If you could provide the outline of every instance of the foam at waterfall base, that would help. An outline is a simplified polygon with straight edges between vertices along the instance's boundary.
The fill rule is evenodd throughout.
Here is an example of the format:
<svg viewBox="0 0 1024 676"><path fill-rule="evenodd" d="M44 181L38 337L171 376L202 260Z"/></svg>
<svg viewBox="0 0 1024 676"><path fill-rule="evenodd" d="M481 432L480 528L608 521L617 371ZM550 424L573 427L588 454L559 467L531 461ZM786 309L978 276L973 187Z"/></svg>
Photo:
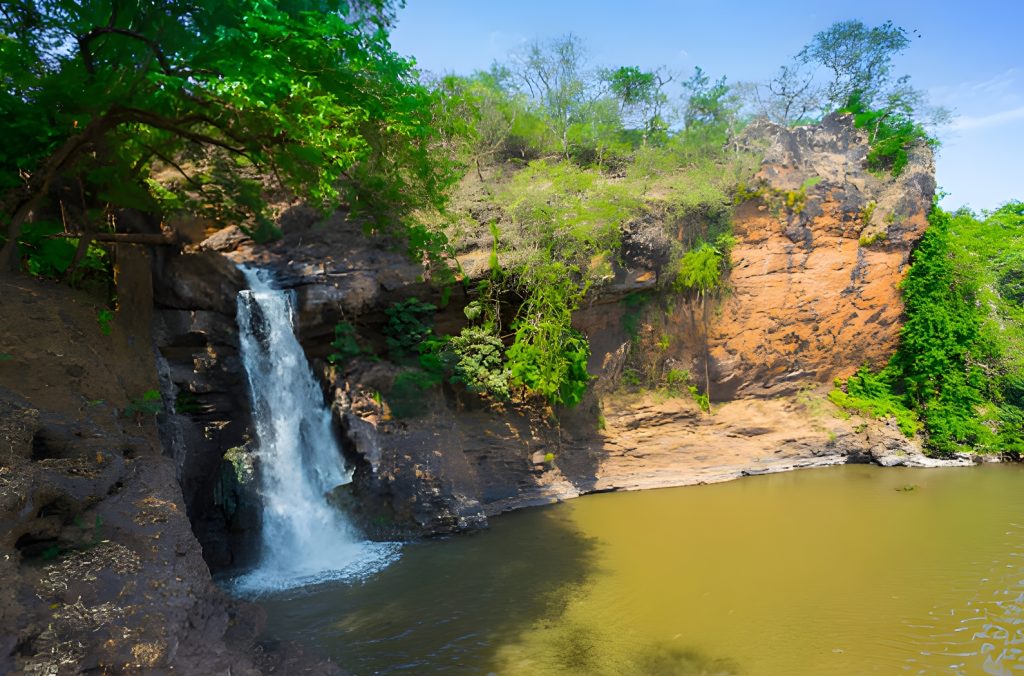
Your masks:
<svg viewBox="0 0 1024 676"><path fill-rule="evenodd" d="M233 594L244 597L256 597L335 581L358 582L378 573L398 559L401 553L401 542L364 542L348 543L348 558L336 561L333 565L318 561L309 562L295 561L294 565L265 563L227 582L224 586Z"/></svg>

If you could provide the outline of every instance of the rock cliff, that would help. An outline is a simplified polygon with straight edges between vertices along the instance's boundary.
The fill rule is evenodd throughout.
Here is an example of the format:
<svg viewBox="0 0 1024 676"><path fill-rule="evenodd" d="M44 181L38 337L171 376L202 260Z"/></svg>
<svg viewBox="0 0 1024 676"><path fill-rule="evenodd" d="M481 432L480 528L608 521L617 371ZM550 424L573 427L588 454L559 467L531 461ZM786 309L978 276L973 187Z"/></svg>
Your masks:
<svg viewBox="0 0 1024 676"><path fill-rule="evenodd" d="M613 279L590 294L573 322L591 340L593 392L577 409L553 412L542 407L485 404L450 389L429 393L414 417L398 418L373 395L391 389L397 368L358 360L341 370L325 368L335 323L343 318L359 325L360 335L383 353L384 309L399 299L438 297L400 250L361 235L359 225L338 214L324 221L313 212L294 206L281 221L286 238L270 247L253 247L235 232L220 233L202 246L235 260L274 267L284 285L296 291L298 331L310 357L319 364L357 473L350 505L368 530L386 538L479 528L492 513L589 492L687 484L797 467L886 458L886 462L921 462L916 446L882 423L839 417L822 396L834 378L848 375L863 363L880 364L894 351L902 315L898 286L912 249L926 227L934 191L932 156L927 148L916 149L898 179L866 171L867 140L847 116L831 116L817 126L788 129L764 123L750 127L737 145L762 153L764 159L752 180L740 188L732 225L736 239L726 292L710 298L686 298L638 311L622 299L654 290L667 256L659 256L657 242L623 244L650 252L625 251ZM648 354L687 371L716 405L714 416L703 413L689 397L665 392L624 392L619 385L627 352ZM449 305L434 317L439 334L461 329L464 298L457 289ZM484 253L471 250L462 254L463 268L472 272Z"/></svg>
<svg viewBox="0 0 1024 676"><path fill-rule="evenodd" d="M846 118L830 116L817 126L785 129L766 124L747 131L748 141L768 140L765 158L755 179L757 194L737 207L733 226L737 239L729 281L731 292L710 324L708 336L714 395L722 399L793 391L793 383L810 382L830 383L834 378L848 375L862 363L881 366L895 350L903 308L897 288L912 249L925 230L935 191L933 160L929 149L920 147L898 179L865 171L866 139Z"/></svg>
<svg viewBox="0 0 1024 676"><path fill-rule="evenodd" d="M0 593L1 668L29 673L82 670L173 670L185 673L244 673L293 668L302 656L266 656L255 642L260 615L215 589L210 574L251 563L259 527L248 398L235 321L235 296L244 283L235 263L270 266L295 294L297 331L334 409L347 458L357 470L344 502L372 537L410 537L483 528L494 513L589 493L718 481L749 474L847 462L928 464L914 444L885 423L840 416L822 395L834 378L885 360L895 347L902 312L897 285L926 222L934 191L931 154L922 147L898 180L865 171L866 141L848 117L828 117L820 126L791 129L755 124L738 143L765 157L734 209L734 247L726 294L705 298L681 297L639 308L625 299L641 294L658 298L667 233L643 242L628 231L615 277L589 295L573 321L591 342L593 387L579 407L558 411L537 403L493 404L446 385L414 394L403 417L379 393L393 393L399 366L358 358L339 368L326 365L336 322L348 319L377 353L384 353L385 309L411 296L440 302L438 293L393 242L364 236L361 225L338 213L326 219L300 205L281 215L282 241L258 247L236 228L226 228L187 252L119 250L119 313L108 335L88 299L61 287L24 278L0 278L0 316L19 318L0 327L0 504L3 589ZM651 359L687 371L715 405L705 413L685 390L622 388L628 359ZM464 325L465 292L459 287L434 319L437 333L455 333ZM472 271L487 253L467 250L463 268Z"/></svg>
<svg viewBox="0 0 1024 676"><path fill-rule="evenodd" d="M144 289L122 287L126 304L112 325L97 321L98 303L65 287L24 277L0 277L0 349L6 356L0 363L0 593L0 672L35 674L96 672L107 673L261 673L255 643L261 615L217 590L191 529L177 479L175 461L163 454L153 413L160 401L149 394L158 387L148 324L152 313ZM121 283L149 285L149 261L126 252L121 257ZM131 307L129 297L145 301Z"/></svg>

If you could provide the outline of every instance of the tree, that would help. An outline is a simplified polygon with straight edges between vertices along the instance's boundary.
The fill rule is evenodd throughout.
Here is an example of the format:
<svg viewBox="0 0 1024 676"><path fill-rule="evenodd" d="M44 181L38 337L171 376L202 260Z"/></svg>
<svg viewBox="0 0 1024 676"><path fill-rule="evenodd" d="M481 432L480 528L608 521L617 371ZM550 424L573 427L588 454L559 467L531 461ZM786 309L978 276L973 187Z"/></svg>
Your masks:
<svg viewBox="0 0 1024 676"><path fill-rule="evenodd" d="M693 76L681 83L687 95L684 110L684 131L686 136L697 141L704 146L724 143L730 133L735 122L738 104L729 87L724 76L712 82L710 78L700 67L696 67Z"/></svg>
<svg viewBox="0 0 1024 676"><path fill-rule="evenodd" d="M796 57L804 63L822 66L831 72L831 79L824 90L824 106L827 112L842 106L854 92L860 92L864 103L870 107L878 107L890 89L893 57L903 52L911 43L906 30L887 21L880 26L870 28L858 20L848 20L834 23L827 29L816 34Z"/></svg>
<svg viewBox="0 0 1024 676"><path fill-rule="evenodd" d="M447 76L441 84L447 107L453 111L456 119L462 122L461 133L454 136L464 140L469 147L469 161L475 165L478 176L482 183L484 179L481 163L511 150L511 142L517 120L525 111L525 104L520 99L521 95L511 94L505 90L502 83L507 79L507 72L496 65L490 72L478 72L469 77Z"/></svg>
<svg viewBox="0 0 1024 676"><path fill-rule="evenodd" d="M776 75L766 83L755 83L750 90L753 96L757 114L767 118L775 123L787 126L806 119L810 115L820 109L823 93L815 81L813 72L807 69L805 64L795 62L788 65L782 65Z"/></svg>
<svg viewBox="0 0 1024 676"><path fill-rule="evenodd" d="M593 102L598 98L593 75L586 68L585 50L581 39L572 33L546 43L538 41L532 43L520 54L510 68L511 77L518 87L543 111L545 121L559 144L563 157L568 158L570 153L570 143L569 132L572 125L584 120Z"/></svg>
<svg viewBox="0 0 1024 676"><path fill-rule="evenodd" d="M888 21L877 27L869 27L859 20L848 20L835 23L825 30L818 32L790 63L782 66L774 77L767 82L749 85L745 97L753 106L756 113L780 124L788 125L815 118L848 106L852 96L857 95L861 106L907 117L932 127L947 123L950 118L949 110L928 105L925 93L911 86L909 76L894 76L892 60L910 46L910 32ZM827 82L821 82L821 72L827 73Z"/></svg>
<svg viewBox="0 0 1024 676"><path fill-rule="evenodd" d="M64 223L87 242L100 231L113 229L106 239L121 236L119 215L125 207L160 212L219 205L254 224L264 218L260 189L266 178L326 209L341 203L368 212L382 224L396 224L413 207L443 204L445 189L455 177L450 163L436 161L429 153L441 134L434 120L436 97L416 81L413 66L390 50L385 30L394 5L387 0L351 3L340 0L170 0L166 2L91 0L21 0L4 4L0 13L0 114L5 121L5 142L0 149L0 210L7 234L1 257L8 267L18 266L18 241L26 225L46 219L56 204L64 216L70 193L77 196L76 224ZM174 182L156 183L150 173L156 165L179 177Z"/></svg>
<svg viewBox="0 0 1024 676"><path fill-rule="evenodd" d="M643 71L637 66L625 66L617 69L604 71L601 76L619 103L621 116L635 128L640 129L642 136L642 145L646 146L650 138L664 135L669 127L663 113L668 104L668 98L664 93L664 87L672 81L672 75L666 75L659 70L651 71Z"/></svg>

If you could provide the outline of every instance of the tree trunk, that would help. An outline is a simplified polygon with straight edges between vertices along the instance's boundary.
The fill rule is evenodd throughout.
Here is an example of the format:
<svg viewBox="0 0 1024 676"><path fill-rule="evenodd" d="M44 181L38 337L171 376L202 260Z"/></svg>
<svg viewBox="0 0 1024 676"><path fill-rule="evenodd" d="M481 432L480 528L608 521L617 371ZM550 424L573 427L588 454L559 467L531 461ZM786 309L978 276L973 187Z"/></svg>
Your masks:
<svg viewBox="0 0 1024 676"><path fill-rule="evenodd" d="M83 258L84 258L93 239L93 233L86 228L80 236L78 246L71 262L63 276L62 281L67 282L69 281Z"/></svg>
<svg viewBox="0 0 1024 676"><path fill-rule="evenodd" d="M69 164L73 163L79 153L120 122L117 116L109 113L90 122L80 134L68 138L50 157L43 167L33 173L28 185L28 197L15 212L8 227L7 240L0 252L0 268L15 272L20 270L20 257L17 250L17 241L21 234L23 225L37 208L42 199L47 196L53 179Z"/></svg>
<svg viewBox="0 0 1024 676"><path fill-rule="evenodd" d="M21 234L23 224L31 215L44 193L39 192L22 204L14 214L8 227L7 240L0 252L0 269L17 273L20 269L20 257L18 253L17 241ZM47 180L45 187L48 189L49 181Z"/></svg>

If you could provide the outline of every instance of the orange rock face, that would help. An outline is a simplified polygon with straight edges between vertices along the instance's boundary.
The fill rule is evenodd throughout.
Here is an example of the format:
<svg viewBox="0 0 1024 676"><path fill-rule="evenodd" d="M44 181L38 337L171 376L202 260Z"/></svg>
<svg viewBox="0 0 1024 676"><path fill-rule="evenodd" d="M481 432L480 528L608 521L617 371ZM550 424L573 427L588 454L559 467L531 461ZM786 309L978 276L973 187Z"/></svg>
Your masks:
<svg viewBox="0 0 1024 676"><path fill-rule="evenodd" d="M867 139L848 116L831 116L818 125L788 129L769 124L751 126L744 142L764 152L764 160L748 192L749 198L735 209L733 231L736 238L726 287L718 297L677 303L663 325L649 330L672 339L666 354L717 401L791 393L810 383L826 383L854 372L862 363L881 366L896 349L903 309L898 286L905 273L911 251L924 232L935 189L931 151L924 146L911 153L911 161L898 178L866 171ZM594 353L590 368L596 373L605 373L624 337L620 329L623 309L608 302L581 310L576 323L590 338ZM650 351L657 336L645 341ZM628 287L637 271L622 284Z"/></svg>
<svg viewBox="0 0 1024 676"><path fill-rule="evenodd" d="M760 195L738 207L733 228L738 241L732 253L730 292L707 330L713 397L770 394L799 381L827 382L850 374L865 362L877 367L885 362L896 348L903 310L898 288L912 249L925 230L934 192L932 155L926 147L918 150L899 178L871 174L864 170L867 144L849 117L833 117L814 127L787 129L766 126L753 130L753 135L771 141L758 176Z"/></svg>

